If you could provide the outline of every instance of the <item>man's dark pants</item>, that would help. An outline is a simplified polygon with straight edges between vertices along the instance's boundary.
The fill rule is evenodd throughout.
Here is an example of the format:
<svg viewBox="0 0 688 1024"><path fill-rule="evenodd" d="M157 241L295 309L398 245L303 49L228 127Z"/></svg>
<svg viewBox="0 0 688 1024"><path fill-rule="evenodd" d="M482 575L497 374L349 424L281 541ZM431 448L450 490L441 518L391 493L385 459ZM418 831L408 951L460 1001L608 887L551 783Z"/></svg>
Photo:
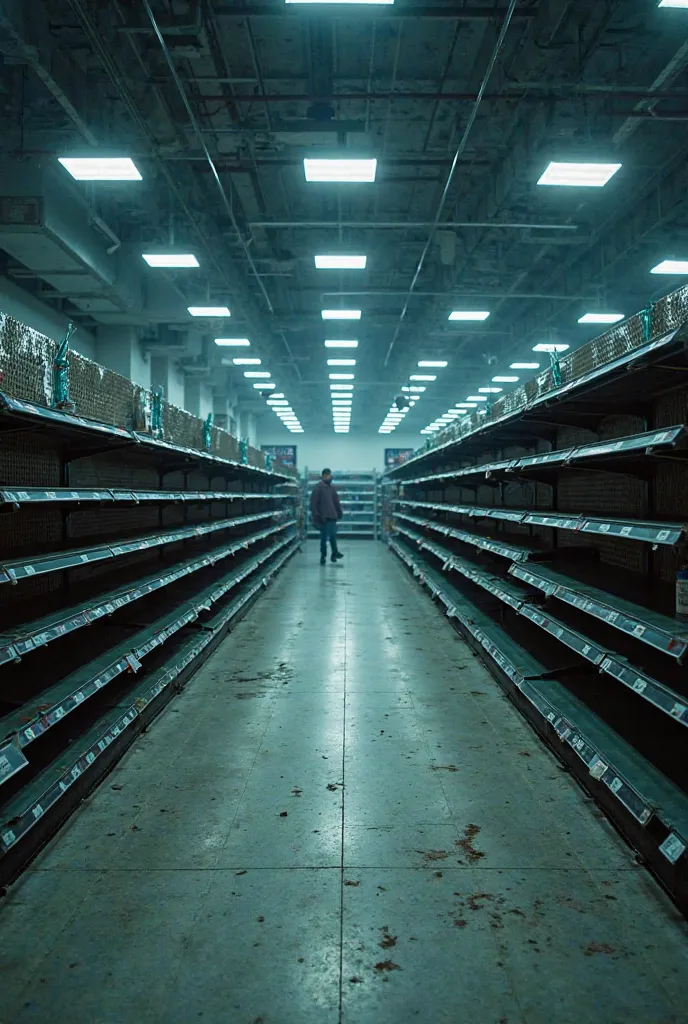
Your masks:
<svg viewBox="0 0 688 1024"><path fill-rule="evenodd" d="M337 537L337 520L325 520L320 526L320 542L321 558L326 558L327 554L327 544L329 540L333 556L338 554Z"/></svg>

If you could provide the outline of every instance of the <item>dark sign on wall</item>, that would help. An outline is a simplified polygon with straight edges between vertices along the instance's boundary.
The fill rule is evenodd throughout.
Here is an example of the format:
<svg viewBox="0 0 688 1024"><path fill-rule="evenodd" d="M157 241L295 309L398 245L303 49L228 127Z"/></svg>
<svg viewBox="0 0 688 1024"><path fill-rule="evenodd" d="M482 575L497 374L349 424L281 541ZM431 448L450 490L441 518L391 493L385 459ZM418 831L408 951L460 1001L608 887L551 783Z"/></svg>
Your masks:
<svg viewBox="0 0 688 1024"><path fill-rule="evenodd" d="M261 450L275 460L279 460L284 465L291 468L296 468L297 462L297 446L291 445L261 445Z"/></svg>
<svg viewBox="0 0 688 1024"><path fill-rule="evenodd" d="M385 448L385 468L389 468L400 465L413 455L414 449L408 448Z"/></svg>

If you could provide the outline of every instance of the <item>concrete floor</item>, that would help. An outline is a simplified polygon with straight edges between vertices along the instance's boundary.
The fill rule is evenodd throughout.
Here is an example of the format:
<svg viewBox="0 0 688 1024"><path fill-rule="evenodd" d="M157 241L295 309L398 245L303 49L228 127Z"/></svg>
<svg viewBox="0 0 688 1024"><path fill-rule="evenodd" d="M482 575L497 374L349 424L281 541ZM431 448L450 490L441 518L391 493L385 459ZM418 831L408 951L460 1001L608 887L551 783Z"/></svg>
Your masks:
<svg viewBox="0 0 688 1024"><path fill-rule="evenodd" d="M687 933L684 923L644 869L502 696L499 687L383 545L347 541L343 565L319 567L315 545L292 561L279 580L0 904L0 1022L140 1022L236 1024L437 1024L686 1022Z"/></svg>

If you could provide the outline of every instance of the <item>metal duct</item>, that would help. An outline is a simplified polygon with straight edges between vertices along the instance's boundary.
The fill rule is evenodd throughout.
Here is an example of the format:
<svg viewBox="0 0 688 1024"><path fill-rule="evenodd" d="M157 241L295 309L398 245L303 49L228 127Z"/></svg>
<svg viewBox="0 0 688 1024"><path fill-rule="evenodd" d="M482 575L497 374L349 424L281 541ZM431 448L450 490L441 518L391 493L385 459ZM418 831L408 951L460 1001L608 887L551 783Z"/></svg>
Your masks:
<svg viewBox="0 0 688 1024"><path fill-rule="evenodd" d="M112 242L97 224L87 206L64 179L64 171L37 162L5 161L0 166L0 247L53 288L55 293L68 298L79 308L100 323L138 325L188 318L183 299L164 277L147 280L139 252L124 244L112 252Z"/></svg>

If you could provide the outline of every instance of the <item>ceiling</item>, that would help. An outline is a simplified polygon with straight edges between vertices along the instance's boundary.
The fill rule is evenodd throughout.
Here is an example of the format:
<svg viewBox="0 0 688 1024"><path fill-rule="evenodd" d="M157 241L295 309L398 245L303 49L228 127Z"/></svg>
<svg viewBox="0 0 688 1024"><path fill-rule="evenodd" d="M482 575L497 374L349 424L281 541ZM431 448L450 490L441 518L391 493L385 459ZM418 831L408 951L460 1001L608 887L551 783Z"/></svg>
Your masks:
<svg viewBox="0 0 688 1024"><path fill-rule="evenodd" d="M95 147L133 157L143 181L73 186L138 270L141 251L171 242L197 254L201 269L169 272L139 268L145 280L161 273L184 305L207 302L231 306L231 324L187 323L185 314L156 315L138 326L147 344L178 355L190 337L188 363L221 390L230 375L258 410L266 407L235 370L221 369L214 334L246 336L307 430L332 430L324 338L341 336L359 339L352 432L376 430L419 360L447 360L402 427L413 433L517 360L527 360L536 341L560 340L574 348L601 331L576 321L589 310L631 313L683 281L648 274L662 258L688 258L686 199L688 192L688 10L659 9L656 0L540 0L420 4L405 0L381 6L158 0L7 0L0 7L2 159L34 165ZM379 170L373 184L306 183L302 160L307 155L377 157ZM536 183L551 160L618 162L623 167L603 189L545 188ZM99 323L64 283L43 278L6 252L1 270L35 294L90 326ZM364 271L316 271L316 252L366 253ZM324 324L319 310L339 306L363 310L358 324ZM490 311L485 323L449 323L453 308Z"/></svg>

